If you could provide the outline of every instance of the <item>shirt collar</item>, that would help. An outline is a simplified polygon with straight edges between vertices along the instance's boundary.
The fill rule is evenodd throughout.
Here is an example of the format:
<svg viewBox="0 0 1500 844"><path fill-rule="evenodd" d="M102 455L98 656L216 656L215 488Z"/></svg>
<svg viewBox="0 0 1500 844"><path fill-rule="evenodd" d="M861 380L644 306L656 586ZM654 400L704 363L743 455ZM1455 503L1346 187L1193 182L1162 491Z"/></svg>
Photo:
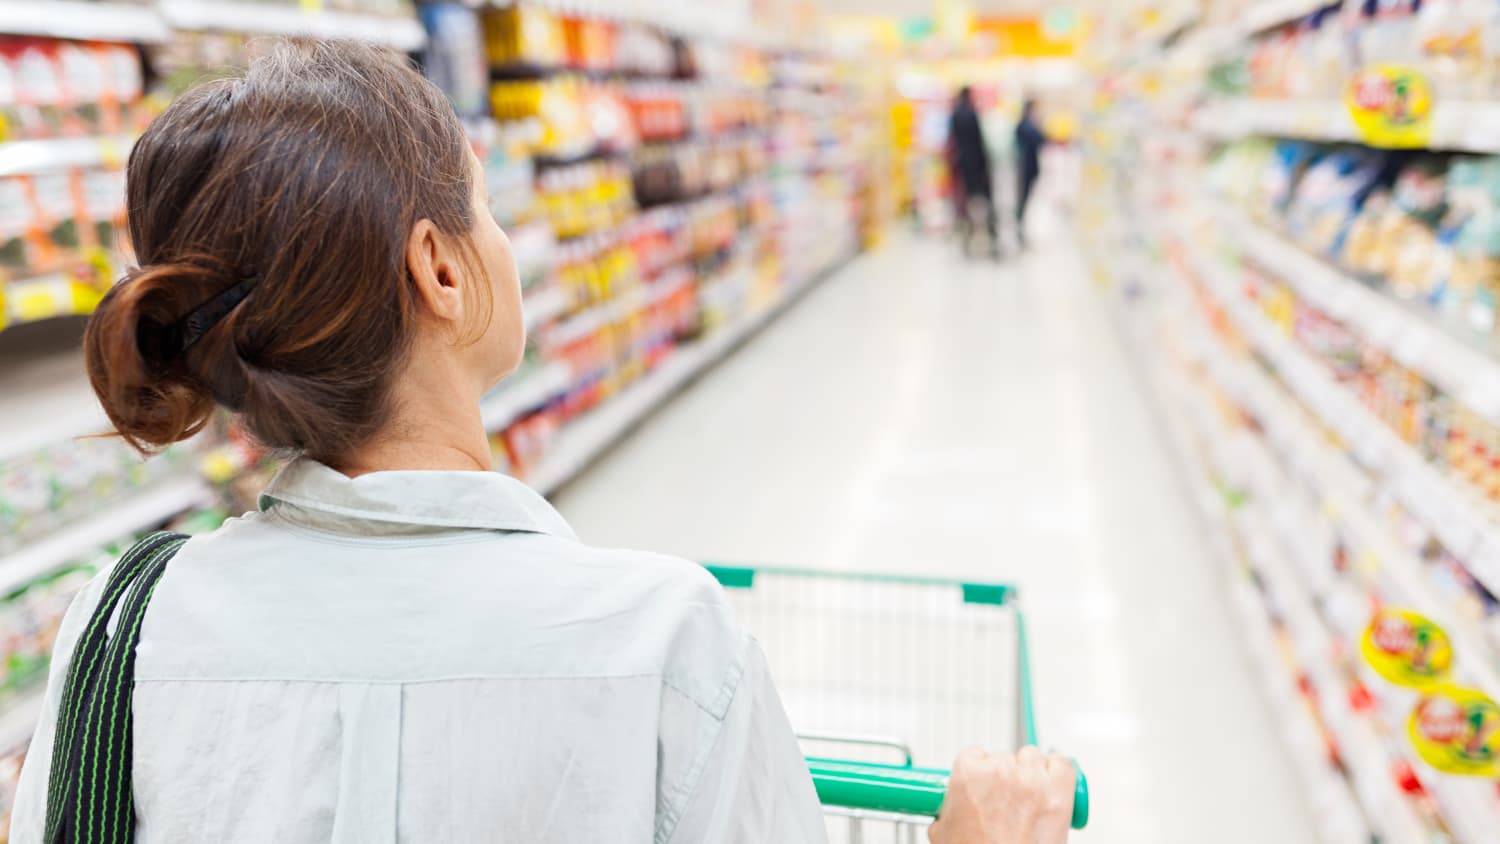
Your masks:
<svg viewBox="0 0 1500 844"><path fill-rule="evenodd" d="M494 472L470 471L380 471L351 478L315 460L300 458L284 466L259 497L259 509L266 513L288 504L305 522L309 517L334 529L342 523L374 522L395 527L473 529L543 533L571 539L577 538L565 520L542 496L514 478Z"/></svg>

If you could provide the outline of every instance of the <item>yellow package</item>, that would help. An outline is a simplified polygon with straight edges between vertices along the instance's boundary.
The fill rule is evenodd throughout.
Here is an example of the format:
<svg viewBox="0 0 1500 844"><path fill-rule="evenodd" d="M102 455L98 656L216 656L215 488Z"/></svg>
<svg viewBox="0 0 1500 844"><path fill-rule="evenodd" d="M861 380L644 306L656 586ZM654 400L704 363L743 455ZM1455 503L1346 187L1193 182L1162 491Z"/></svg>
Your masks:
<svg viewBox="0 0 1500 844"><path fill-rule="evenodd" d="M1360 639L1360 651L1365 661L1384 679L1401 686L1416 688L1426 688L1445 682L1451 670L1453 659L1451 643L1445 631L1426 617L1407 609L1384 607L1375 614Z"/></svg>
<svg viewBox="0 0 1500 844"><path fill-rule="evenodd" d="M1494 778L1500 775L1500 707L1481 691L1444 684L1427 692L1412 711L1407 724L1408 738L1420 757L1438 771L1455 775Z"/></svg>

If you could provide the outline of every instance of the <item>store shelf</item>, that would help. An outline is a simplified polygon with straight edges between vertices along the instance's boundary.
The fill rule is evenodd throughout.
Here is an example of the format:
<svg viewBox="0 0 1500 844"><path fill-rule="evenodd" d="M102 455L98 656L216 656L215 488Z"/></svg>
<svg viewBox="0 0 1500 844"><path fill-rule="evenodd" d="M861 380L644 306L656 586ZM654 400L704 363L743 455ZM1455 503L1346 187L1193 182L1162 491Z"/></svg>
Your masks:
<svg viewBox="0 0 1500 844"><path fill-rule="evenodd" d="M511 382L505 383L485 397L480 405L486 431L491 433L504 429L525 413L539 407L568 388L571 380L571 371L567 363L558 361L548 364L536 371Z"/></svg>
<svg viewBox="0 0 1500 844"><path fill-rule="evenodd" d="M1442 478L1286 338L1236 293L1233 283L1211 260L1200 257L1194 262L1199 275L1240 330L1275 368L1301 403L1367 458L1371 450L1399 461L1396 473L1381 472L1381 481L1409 511L1430 528L1486 588L1500 595L1500 567L1490 562L1500 551L1500 539L1489 524L1475 524L1482 514L1469 509ZM1419 563L1369 517L1371 490L1362 488L1357 479L1362 473L1349 454L1338 452L1285 402L1276 400L1274 390L1249 366L1219 363L1214 368L1227 392L1245 399L1269 435L1291 452L1287 462L1303 468L1303 477L1317 478L1327 511L1338 513L1373 565L1377 565L1391 592L1450 631L1464 673L1493 696L1500 696L1500 673L1494 653L1475 626L1457 615L1448 603L1437 597Z"/></svg>
<svg viewBox="0 0 1500 844"><path fill-rule="evenodd" d="M1367 844L1372 839L1369 825L1350 785L1330 764L1318 729L1292 681L1292 676L1280 662L1261 598L1243 577L1238 577L1230 590L1231 601L1248 651L1259 675L1261 689L1271 706L1285 745L1293 756L1322 841L1340 844Z"/></svg>
<svg viewBox="0 0 1500 844"><path fill-rule="evenodd" d="M120 2L82 2L78 0L0 0L0 33L37 36L65 39L136 43L162 43L170 38L170 29L151 5Z"/></svg>
<svg viewBox="0 0 1500 844"><path fill-rule="evenodd" d="M1279 608L1284 623L1294 639L1299 666L1312 683L1318 714L1348 765L1350 780L1366 815L1385 841L1422 841L1428 836L1427 826L1412 808L1410 799L1398 790L1390 772L1396 758L1382 743L1368 716L1351 711L1347 703L1350 682L1340 676L1329 660L1332 652L1331 635L1308 594L1293 578L1285 553L1268 547L1268 543L1253 543L1256 570L1261 573L1271 605ZM1263 522L1248 528L1262 537L1269 535Z"/></svg>
<svg viewBox="0 0 1500 844"><path fill-rule="evenodd" d="M563 362L554 362L512 384L503 385L484 400L481 407L486 430L493 432L503 429L525 413L538 407L567 389L571 382L571 369ZM554 326L549 342L565 346L579 338L594 334L606 325L619 322L644 308L662 300L693 280L691 273L683 272L671 280L666 278L598 305ZM567 309L568 301L561 289L555 288L525 299L527 331L552 322Z"/></svg>
<svg viewBox="0 0 1500 844"><path fill-rule="evenodd" d="M28 744L33 735L45 701L45 688L39 687L24 692L6 702L0 710L0 753L12 751Z"/></svg>
<svg viewBox="0 0 1500 844"><path fill-rule="evenodd" d="M80 353L75 349L39 357L0 357L0 396L6 397L0 408L0 417L5 421L0 427L0 462L17 457L35 449L63 442L71 438L108 431L112 427L89 386Z"/></svg>
<svg viewBox="0 0 1500 844"><path fill-rule="evenodd" d="M1244 644L1261 676L1260 687L1276 717L1284 745L1292 755L1322 841L1332 844L1366 844L1372 839L1364 800L1356 796L1355 785L1329 761L1325 739L1275 644L1265 600L1249 580L1236 548L1237 532L1223 494L1209 483L1212 475L1199 450L1221 453L1234 450L1220 425L1204 424L1216 414L1201 394L1192 395L1176 367L1152 354L1160 335L1144 336L1147 329L1125 313L1122 303L1110 296L1112 320L1130 348L1133 366L1156 397L1156 415L1166 428L1179 471L1205 523L1211 549L1228 576L1230 600L1238 618ZM1370 748L1364 733L1335 737L1358 753ZM1305 629L1298 651L1315 652L1320 648L1310 643ZM1367 780L1359 785L1366 789L1380 785ZM1258 551L1263 557L1268 551L1263 542Z"/></svg>
<svg viewBox="0 0 1500 844"><path fill-rule="evenodd" d="M4 285L4 318L0 322L7 327L59 317L88 315L94 311L103 294L100 290L66 272L58 272L9 282Z"/></svg>
<svg viewBox="0 0 1500 844"><path fill-rule="evenodd" d="M221 31L314 38L360 40L382 44L403 51L415 51L426 43L425 30L414 17L390 17L327 11L304 11L301 6L275 3L231 2L227 0L160 0L159 7L168 24L175 29L193 31Z"/></svg>
<svg viewBox="0 0 1500 844"><path fill-rule="evenodd" d="M1241 254L1290 284L1301 297L1329 316L1353 327L1363 336L1480 415L1500 426L1500 358L1455 335L1434 319L1371 288L1229 206L1222 204L1214 205L1214 215L1237 242Z"/></svg>
<svg viewBox="0 0 1500 844"><path fill-rule="evenodd" d="M131 494L128 498L103 509L19 550L0 558L0 595L6 594L37 579L56 571L70 562L89 556L111 543L164 522L185 511L212 501L211 491L196 477L165 482Z"/></svg>
<svg viewBox="0 0 1500 844"><path fill-rule="evenodd" d="M1365 715L1347 709L1347 682L1330 672L1328 636L1342 640L1344 653L1354 653L1353 643L1362 633L1369 598L1337 577L1322 585L1308 580L1310 572L1328 569L1313 532L1288 515L1297 508L1305 515L1336 520L1364 574L1375 578L1374 589L1385 601L1414 609L1435 621L1450 634L1460 678L1494 696L1500 689L1493 653L1478 630L1439 598L1412 555L1400 552L1369 515L1362 499L1340 489L1358 472L1299 417L1290 397L1281 398L1269 378L1227 352L1196 323L1186 331L1204 335L1195 345L1218 388L1241 402L1265 429L1264 437L1238 432L1236 448L1219 450L1235 457L1222 471L1248 492L1249 509L1270 507L1270 516L1256 515L1236 531L1249 542L1254 563L1292 638L1299 662L1315 688L1329 693L1318 696L1323 718L1344 756L1368 816L1390 841L1425 840L1425 826L1388 779L1394 753ZM1463 840L1479 840L1496 821L1491 799L1469 781L1435 775L1398 739L1399 758L1412 766L1428 791L1442 803L1444 820L1454 829L1469 831ZM1384 732L1397 735L1410 709L1410 697L1390 692L1382 679L1355 662L1364 684L1382 704ZM1316 479L1318 491L1311 501L1276 466L1304 467L1303 476ZM1287 438L1277 427L1300 427L1300 447L1311 452L1290 456L1280 452ZM1340 606L1354 608L1342 627L1322 621L1319 614ZM1203 405L1193 417L1212 419L1216 409Z"/></svg>
<svg viewBox="0 0 1500 844"><path fill-rule="evenodd" d="M808 282L790 288L776 304L759 313L718 331L695 343L680 346L658 367L601 406L568 424L548 447L542 460L526 478L530 485L547 496L559 489L602 454L608 447L636 427L667 399L687 385L760 330L842 262L836 262Z"/></svg>
<svg viewBox="0 0 1500 844"><path fill-rule="evenodd" d="M1199 110L1193 120L1194 129L1212 140L1227 141L1254 136L1284 137L1319 141L1362 143L1362 137L1343 102L1337 99L1279 100L1246 99L1214 102ZM1433 108L1430 148L1463 152L1500 153L1500 102L1437 102Z"/></svg>
<svg viewBox="0 0 1500 844"><path fill-rule="evenodd" d="M1444 821L1459 830L1486 830L1494 825L1489 799L1465 781L1434 775L1397 739L1410 699L1384 692L1378 677L1364 677L1364 684L1387 704L1381 712L1354 711L1347 696L1354 681L1345 668L1367 675L1355 664L1340 668L1337 654L1354 652L1351 644L1362 632L1368 598L1353 584L1331 574L1330 558L1304 519L1363 517L1365 511L1312 498L1278 467L1306 465L1279 452L1286 431L1230 429L1221 408L1172 361L1160 358L1147 367L1178 457L1210 529L1211 545L1232 573L1231 594L1248 648L1265 676L1263 687L1282 724L1284 743L1295 754L1325 842L1366 842L1372 829L1389 841L1425 840L1431 830L1411 799L1392 780L1392 767L1398 760L1414 766L1428 791L1441 802ZM1289 396L1276 406L1266 404L1278 393L1271 380L1209 335L1205 325L1190 314L1167 321L1172 336L1186 340L1189 356L1218 388L1258 420L1298 429L1309 446L1325 443L1298 415ZM1454 625L1448 607L1433 600L1431 590L1421 585L1418 596L1381 584L1383 597L1421 611L1449 630L1463 675L1486 689L1496 678L1472 648L1475 630ZM1346 765L1341 769L1331 766L1316 722L1308 719L1315 710ZM1295 665L1282 658L1269 628L1268 613L1281 620ZM1266 594L1263 600L1241 575L1235 546L1242 548ZM1323 481L1354 474L1354 468L1319 464L1309 475ZM1163 340L1159 331L1147 345L1131 330L1132 353L1148 353ZM1234 505L1208 481L1213 477L1246 497ZM1421 577L1414 559L1386 550L1381 558L1408 562L1408 572ZM1304 695L1294 682L1301 675L1311 681L1312 696Z"/></svg>
<svg viewBox="0 0 1500 844"><path fill-rule="evenodd" d="M1237 16L1236 29L1245 36L1296 21L1330 4L1329 0L1258 0Z"/></svg>
<svg viewBox="0 0 1500 844"><path fill-rule="evenodd" d="M568 309L569 301L566 293L562 288L554 286L534 294L528 294L523 303L524 322L526 330L530 331L555 319Z"/></svg>
<svg viewBox="0 0 1500 844"><path fill-rule="evenodd" d="M1395 497L1436 535L1493 594L1500 594L1500 525L1493 505L1442 475L1343 388L1312 357L1279 333L1242 298L1233 294L1233 284L1212 259L1199 257L1205 280L1218 281L1231 314L1236 314L1249 335L1276 364L1294 389L1356 452L1363 462L1382 473ZM1359 328L1369 339L1486 418L1500 425L1500 363L1455 341L1441 329L1244 219L1233 219L1225 228L1240 237L1246 254L1289 282L1316 307Z"/></svg>
<svg viewBox="0 0 1500 844"><path fill-rule="evenodd" d="M133 137L128 135L13 141L0 144L0 177L77 168L117 167L123 165L134 141ZM0 6L0 19L3 19L4 8Z"/></svg>

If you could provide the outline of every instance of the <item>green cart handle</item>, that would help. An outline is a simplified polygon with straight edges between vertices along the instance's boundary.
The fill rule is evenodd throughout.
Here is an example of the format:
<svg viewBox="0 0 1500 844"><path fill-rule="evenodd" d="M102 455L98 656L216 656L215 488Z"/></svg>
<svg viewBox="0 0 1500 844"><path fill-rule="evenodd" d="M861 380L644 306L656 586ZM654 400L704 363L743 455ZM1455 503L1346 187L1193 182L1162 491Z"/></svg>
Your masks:
<svg viewBox="0 0 1500 844"><path fill-rule="evenodd" d="M821 804L844 808L933 818L937 816L946 792L949 775L948 770L864 763L809 757L807 760ZM1087 779L1075 762L1077 773L1070 827L1079 831L1087 826L1090 811Z"/></svg>

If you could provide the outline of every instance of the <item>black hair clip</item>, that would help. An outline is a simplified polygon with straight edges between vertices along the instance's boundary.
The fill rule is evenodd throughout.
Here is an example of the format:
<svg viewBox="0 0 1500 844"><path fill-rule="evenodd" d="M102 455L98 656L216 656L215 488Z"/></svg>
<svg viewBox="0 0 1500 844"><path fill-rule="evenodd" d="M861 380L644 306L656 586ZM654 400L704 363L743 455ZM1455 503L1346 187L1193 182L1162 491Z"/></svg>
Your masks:
<svg viewBox="0 0 1500 844"><path fill-rule="evenodd" d="M177 354L183 354L214 327L250 294L258 280L255 276L248 276L191 312L179 322L176 332L178 336Z"/></svg>

